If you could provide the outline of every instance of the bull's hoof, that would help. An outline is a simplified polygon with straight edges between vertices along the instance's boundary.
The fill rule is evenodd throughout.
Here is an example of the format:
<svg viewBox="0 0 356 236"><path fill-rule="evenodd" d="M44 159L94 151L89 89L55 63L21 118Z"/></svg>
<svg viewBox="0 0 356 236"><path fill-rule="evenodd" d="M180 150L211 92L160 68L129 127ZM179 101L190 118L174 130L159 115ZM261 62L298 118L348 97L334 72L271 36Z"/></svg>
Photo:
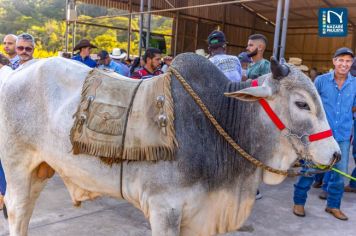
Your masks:
<svg viewBox="0 0 356 236"><path fill-rule="evenodd" d="M81 207L81 201L75 201L74 203L73 201L73 206L77 208Z"/></svg>

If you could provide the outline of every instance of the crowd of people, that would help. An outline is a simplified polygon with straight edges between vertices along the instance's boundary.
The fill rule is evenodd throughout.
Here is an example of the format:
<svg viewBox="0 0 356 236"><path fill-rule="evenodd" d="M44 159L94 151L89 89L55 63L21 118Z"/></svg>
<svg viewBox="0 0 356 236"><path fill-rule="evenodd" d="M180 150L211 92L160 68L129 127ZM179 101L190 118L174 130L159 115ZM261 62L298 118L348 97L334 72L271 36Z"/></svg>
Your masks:
<svg viewBox="0 0 356 236"><path fill-rule="evenodd" d="M302 65L301 59L295 58L290 58L289 62L307 74L314 83L322 102L334 137L341 149L341 161L336 164L336 168L346 173L348 172L349 152L351 144L353 145L353 155L356 165L356 138L351 142L352 133L356 137L356 63L354 52L350 49L344 47L337 49L332 59L334 67L332 71L324 74L318 73L316 68L309 69ZM172 61L172 56L162 57L162 52L155 48L147 48L143 56L130 60L125 50L114 48L111 53L105 50L100 50L95 59L91 59L91 49L98 48L88 40L83 38L74 48L75 55L63 54L63 56L84 64L92 68L96 67L104 70L108 70L133 79L147 79L166 72ZM219 69L223 72L226 78L234 82L253 80L263 75L270 73L270 62L263 57L268 43L267 38L261 34L253 34L248 37L246 50L238 55L230 55L226 53L227 42L224 32L215 29L207 38L209 54L208 59ZM317 188L323 187L319 198L326 200L326 211L341 220L349 219L340 209L342 199L344 191L356 194L356 181L351 180L348 185L344 187L344 178L338 172L330 171L323 175L318 175L311 177L301 176L295 184L293 214L302 217L306 216L304 208L307 198L307 194L312 185ZM3 47L8 61L7 63L14 71L33 59L35 44L34 38L30 34L24 33L17 36L12 34L6 35L3 41ZM0 161L0 210L3 206L3 199L6 189L5 177ZM356 179L356 167L351 174ZM257 191L256 200L263 196ZM308 172L310 169L304 168L303 171Z"/></svg>
<svg viewBox="0 0 356 236"><path fill-rule="evenodd" d="M172 60L172 56L167 56L162 59L162 53L159 49L155 48L148 48L145 52L142 58L137 57L131 61L127 54L125 50L117 48L113 49L112 54L105 50L100 50L97 55L97 60L95 60L90 57L91 53L91 49L97 48L95 45L91 44L89 40L83 39L74 47L73 51L78 53L71 59L81 62L92 68L98 68L115 72L121 75L135 79L146 79L163 73L166 71Z"/></svg>

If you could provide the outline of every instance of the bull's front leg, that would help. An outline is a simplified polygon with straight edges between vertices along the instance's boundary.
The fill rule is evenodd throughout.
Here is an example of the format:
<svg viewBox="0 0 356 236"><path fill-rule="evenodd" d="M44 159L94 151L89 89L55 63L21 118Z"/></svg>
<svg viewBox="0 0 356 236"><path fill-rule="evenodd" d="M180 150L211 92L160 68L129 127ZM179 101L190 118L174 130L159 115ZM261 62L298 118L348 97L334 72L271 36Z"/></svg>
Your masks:
<svg viewBox="0 0 356 236"><path fill-rule="evenodd" d="M11 172L7 171L6 175L8 183L7 189L5 197L5 202L7 207L8 213L9 230L10 236L27 236L29 222L37 199L40 193L44 187L47 181L39 178L37 175L37 168L29 171L28 167L19 165L17 166L11 165Z"/></svg>
<svg viewBox="0 0 356 236"><path fill-rule="evenodd" d="M181 206L174 205L167 203L168 204L163 204L164 201L156 199L156 204L150 204L150 214L149 219L151 226L152 236L180 236L180 230L182 215L182 210Z"/></svg>

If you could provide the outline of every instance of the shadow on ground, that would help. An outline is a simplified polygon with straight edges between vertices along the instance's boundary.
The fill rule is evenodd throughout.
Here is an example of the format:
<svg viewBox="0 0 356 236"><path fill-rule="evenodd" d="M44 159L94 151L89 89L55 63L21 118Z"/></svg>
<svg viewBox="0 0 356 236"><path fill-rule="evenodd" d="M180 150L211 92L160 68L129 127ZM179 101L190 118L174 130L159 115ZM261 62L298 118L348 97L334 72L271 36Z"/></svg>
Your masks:
<svg viewBox="0 0 356 236"><path fill-rule="evenodd" d="M70 197L61 180L57 175L51 179L42 193L37 203L30 225L29 236L75 236L79 235L94 236L100 235L111 236L149 236L151 232L149 224L145 219L142 213L127 202L108 198L102 198L95 201L83 203L81 208L74 208L71 203ZM295 217L291 212L292 202L293 184L296 179L288 179L280 185L274 186L270 186L262 185L260 189L263 195L262 199L257 201L254 207L253 212L243 228L244 232L235 232L223 235L228 236L311 236L349 236L356 235L355 231L356 209L356 194L346 192L342 204L342 209L349 217L349 221L344 222L336 219L324 212L325 206L325 201L319 200L318 195L321 189L313 189L309 192L309 196L306 208L306 218ZM7 223L1 215L0 218L0 235L8 235L8 228Z"/></svg>

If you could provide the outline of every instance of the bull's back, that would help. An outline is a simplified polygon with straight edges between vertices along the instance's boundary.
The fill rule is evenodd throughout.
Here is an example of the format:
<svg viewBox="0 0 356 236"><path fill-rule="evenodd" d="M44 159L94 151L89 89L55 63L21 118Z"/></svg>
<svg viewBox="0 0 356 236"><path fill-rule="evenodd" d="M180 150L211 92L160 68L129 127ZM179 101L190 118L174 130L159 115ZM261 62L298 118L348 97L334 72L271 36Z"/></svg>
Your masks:
<svg viewBox="0 0 356 236"><path fill-rule="evenodd" d="M81 86L85 78L91 69L74 61L62 58L49 58L31 62L8 76L3 82L0 93L1 129L6 131L6 134L23 141L31 143L47 139L50 133L62 136L64 132L67 132L66 137L68 137L70 126L71 117L74 113L80 99Z"/></svg>

